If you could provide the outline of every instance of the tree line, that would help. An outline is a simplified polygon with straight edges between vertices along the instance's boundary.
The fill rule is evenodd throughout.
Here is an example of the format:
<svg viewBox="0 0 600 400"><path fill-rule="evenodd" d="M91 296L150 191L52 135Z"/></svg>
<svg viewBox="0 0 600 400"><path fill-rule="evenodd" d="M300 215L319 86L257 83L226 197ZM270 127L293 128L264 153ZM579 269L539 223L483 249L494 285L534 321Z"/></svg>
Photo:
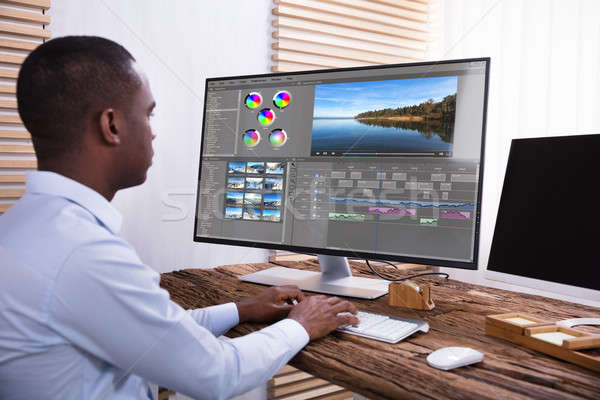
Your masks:
<svg viewBox="0 0 600 400"><path fill-rule="evenodd" d="M421 116L427 119L441 119L447 121L453 121L454 119L456 107L456 94L445 96L441 102L435 102L434 99L430 99L420 104L395 108L389 108L378 110L369 111L357 114L354 118L358 119L363 118L386 118L406 116Z"/></svg>

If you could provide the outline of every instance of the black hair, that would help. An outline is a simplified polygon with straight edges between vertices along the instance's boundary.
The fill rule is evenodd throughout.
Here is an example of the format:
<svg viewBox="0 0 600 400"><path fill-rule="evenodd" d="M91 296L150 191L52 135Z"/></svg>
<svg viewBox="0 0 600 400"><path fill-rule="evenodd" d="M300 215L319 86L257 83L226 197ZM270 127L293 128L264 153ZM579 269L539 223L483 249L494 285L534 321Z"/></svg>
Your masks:
<svg viewBox="0 0 600 400"><path fill-rule="evenodd" d="M134 58L124 47L110 40L92 36L67 36L50 40L37 47L25 60L19 72L17 83L17 97L19 114L26 128L30 132L38 160L51 159L77 149L80 142L80 136L85 129L88 122L100 114L104 109L124 105L130 94L141 85L140 77L133 68Z"/></svg>

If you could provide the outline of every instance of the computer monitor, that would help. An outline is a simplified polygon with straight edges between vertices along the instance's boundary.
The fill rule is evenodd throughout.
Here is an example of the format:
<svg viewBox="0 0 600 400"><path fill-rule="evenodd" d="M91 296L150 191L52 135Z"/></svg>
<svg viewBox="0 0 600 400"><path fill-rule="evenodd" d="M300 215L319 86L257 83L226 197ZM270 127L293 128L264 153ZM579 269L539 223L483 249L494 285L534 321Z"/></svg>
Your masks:
<svg viewBox="0 0 600 400"><path fill-rule="evenodd" d="M564 295L600 302L600 254L596 229L600 224L600 215L595 208L598 154L600 147L600 134L521 139L512 141L486 274L487 278Z"/></svg>
<svg viewBox="0 0 600 400"><path fill-rule="evenodd" d="M302 289L347 296L373 298L386 294L389 281L352 277L345 256L474 269L477 265L489 58L472 59L206 79L204 113L194 241L278 249L318 254L322 273L275 267L241 278L248 281L266 284L296 284Z"/></svg>

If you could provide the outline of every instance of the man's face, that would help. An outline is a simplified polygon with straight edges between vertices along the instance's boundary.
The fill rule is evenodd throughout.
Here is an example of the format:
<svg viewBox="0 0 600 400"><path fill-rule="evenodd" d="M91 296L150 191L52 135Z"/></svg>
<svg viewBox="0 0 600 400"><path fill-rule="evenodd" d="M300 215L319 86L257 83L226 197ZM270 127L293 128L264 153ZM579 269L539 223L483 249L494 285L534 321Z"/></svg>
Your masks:
<svg viewBox="0 0 600 400"><path fill-rule="evenodd" d="M154 99L149 86L149 82L145 74L134 63L134 69L138 74L142 83L130 97L130 103L125 108L122 116L125 128L122 138L122 150L119 162L122 166L121 187L127 187L139 185L146 180L146 174L148 169L151 165L154 152L152 146L152 141L155 137L152 131L150 120L155 104Z"/></svg>

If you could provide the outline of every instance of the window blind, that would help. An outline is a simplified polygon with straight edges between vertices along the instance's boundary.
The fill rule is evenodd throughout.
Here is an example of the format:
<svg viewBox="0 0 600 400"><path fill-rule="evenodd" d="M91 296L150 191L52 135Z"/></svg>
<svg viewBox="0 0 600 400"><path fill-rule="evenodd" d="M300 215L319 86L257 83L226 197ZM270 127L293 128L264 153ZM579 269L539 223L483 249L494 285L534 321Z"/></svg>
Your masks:
<svg viewBox="0 0 600 400"><path fill-rule="evenodd" d="M50 8L50 0L0 0L0 214L4 212L25 193L25 171L36 168L37 164L29 133L25 129L17 111L16 90L16 81L20 66L28 54L46 39L50 38L51 32L45 28L50 22L50 17L44 13Z"/></svg>
<svg viewBox="0 0 600 400"><path fill-rule="evenodd" d="M273 15L273 72L285 72L325 68L337 68L425 61L429 43L433 40L432 25L434 18L436 0L274 0Z"/></svg>

